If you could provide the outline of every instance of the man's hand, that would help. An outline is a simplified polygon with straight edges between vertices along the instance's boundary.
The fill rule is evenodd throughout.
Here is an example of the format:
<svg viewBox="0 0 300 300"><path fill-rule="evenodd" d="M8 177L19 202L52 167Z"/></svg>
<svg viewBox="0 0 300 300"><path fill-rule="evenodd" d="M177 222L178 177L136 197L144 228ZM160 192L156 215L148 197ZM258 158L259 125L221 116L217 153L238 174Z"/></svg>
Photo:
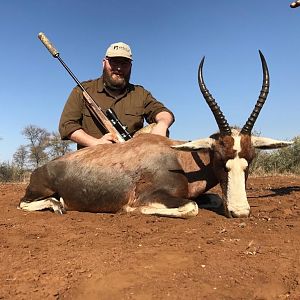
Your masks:
<svg viewBox="0 0 300 300"><path fill-rule="evenodd" d="M167 127L164 123L160 122L160 123L155 124L151 131L151 134L155 134L163 136L166 136L167 135L168 125Z"/></svg>
<svg viewBox="0 0 300 300"><path fill-rule="evenodd" d="M92 146L100 144L106 144L117 143L119 142L117 138L111 133L108 133L98 139L91 136L85 132L81 129L79 129L70 134L69 139L76 143L81 145L84 146Z"/></svg>
<svg viewBox="0 0 300 300"><path fill-rule="evenodd" d="M108 133L106 134L102 137L100 139L96 139L94 142L94 145L101 144L106 144L117 143L119 142L117 138L111 133Z"/></svg>

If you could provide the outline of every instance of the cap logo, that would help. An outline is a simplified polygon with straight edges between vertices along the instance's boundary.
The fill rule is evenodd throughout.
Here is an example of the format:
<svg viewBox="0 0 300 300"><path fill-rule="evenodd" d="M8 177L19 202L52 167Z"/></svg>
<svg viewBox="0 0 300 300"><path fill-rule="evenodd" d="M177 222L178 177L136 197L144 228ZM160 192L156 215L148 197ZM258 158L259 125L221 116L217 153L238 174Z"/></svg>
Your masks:
<svg viewBox="0 0 300 300"><path fill-rule="evenodd" d="M127 52L129 52L127 47L115 45L114 48L114 50L123 50Z"/></svg>

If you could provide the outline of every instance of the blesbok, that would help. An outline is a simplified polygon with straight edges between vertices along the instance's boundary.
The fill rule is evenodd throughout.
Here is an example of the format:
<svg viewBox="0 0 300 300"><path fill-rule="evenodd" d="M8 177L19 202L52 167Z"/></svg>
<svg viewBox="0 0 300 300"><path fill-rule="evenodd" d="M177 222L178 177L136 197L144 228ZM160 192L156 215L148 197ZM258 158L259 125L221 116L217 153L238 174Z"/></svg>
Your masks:
<svg viewBox="0 0 300 300"><path fill-rule="evenodd" d="M34 171L25 195L20 201L19 208L30 211L49 208L59 213L69 210L96 212L109 212L114 213L121 211L185 218L197 215L198 209L195 199L219 183L222 190L222 200L227 217L247 217L251 211L247 200L245 183L247 179L249 166L255 154L255 148L264 149L272 149L289 145L292 142L280 141L251 135L252 128L267 97L269 89L269 75L267 65L261 52L259 50L263 71L263 85L256 105L245 125L240 131L230 128L222 112L205 85L202 73L204 57L199 65L198 78L200 89L215 118L220 131L207 138L185 143L150 134L142 134L124 143L100 145L86 148L63 156L48 163Z"/></svg>

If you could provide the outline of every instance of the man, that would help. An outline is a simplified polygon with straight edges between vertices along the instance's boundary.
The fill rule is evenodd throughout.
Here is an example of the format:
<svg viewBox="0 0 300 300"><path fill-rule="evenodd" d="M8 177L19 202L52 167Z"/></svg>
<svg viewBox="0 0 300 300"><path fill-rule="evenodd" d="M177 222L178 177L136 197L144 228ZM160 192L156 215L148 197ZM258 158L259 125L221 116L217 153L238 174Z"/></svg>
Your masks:
<svg viewBox="0 0 300 300"><path fill-rule="evenodd" d="M134 85L129 82L131 73L132 61L132 53L130 47L126 44L121 42L110 45L103 60L103 73L101 77L97 79L88 81L82 83L83 86L91 96L96 103L105 111L109 108L113 109L123 125L127 126L127 129L131 135L143 127L144 119L149 123L156 123L152 129L151 133L166 136L169 128L174 121L174 117L171 111L166 108L163 104L159 102L146 90L142 86ZM66 103L60 119L59 130L62 139L69 139L77 143L77 149L88 146L117 142L114 138L111 133L106 133L105 129L96 120L85 105L82 92L79 87L75 87L71 93Z"/></svg>

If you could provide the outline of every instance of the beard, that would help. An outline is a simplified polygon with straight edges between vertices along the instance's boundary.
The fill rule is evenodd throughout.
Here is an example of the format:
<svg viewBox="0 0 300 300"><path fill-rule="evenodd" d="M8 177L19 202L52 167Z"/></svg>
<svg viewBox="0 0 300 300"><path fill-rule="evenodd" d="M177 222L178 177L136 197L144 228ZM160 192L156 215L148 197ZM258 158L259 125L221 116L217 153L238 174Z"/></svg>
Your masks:
<svg viewBox="0 0 300 300"><path fill-rule="evenodd" d="M129 83L131 73L131 69L126 76L117 72L111 71L109 71L105 66L103 69L103 79L107 87L112 90L124 90L125 88Z"/></svg>

